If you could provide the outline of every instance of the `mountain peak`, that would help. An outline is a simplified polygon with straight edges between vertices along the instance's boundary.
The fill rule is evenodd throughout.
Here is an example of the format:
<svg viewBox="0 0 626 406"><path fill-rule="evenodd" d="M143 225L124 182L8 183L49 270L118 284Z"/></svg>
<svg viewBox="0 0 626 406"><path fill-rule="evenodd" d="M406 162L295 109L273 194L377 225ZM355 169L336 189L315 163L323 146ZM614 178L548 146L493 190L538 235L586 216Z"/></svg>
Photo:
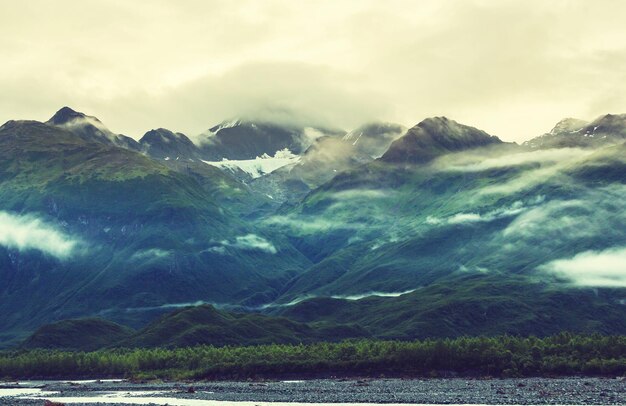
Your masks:
<svg viewBox="0 0 626 406"><path fill-rule="evenodd" d="M626 138L626 114L605 114L590 122L572 118L567 118L558 122L550 132L534 138L523 143L523 145L532 149L568 148L595 148L623 142Z"/></svg>
<svg viewBox="0 0 626 406"><path fill-rule="evenodd" d="M49 119L47 123L55 125L62 125L70 122L76 119L84 119L89 117L83 113L78 112L69 107L65 106L59 110ZM99 121L94 116L93 119Z"/></svg>
<svg viewBox="0 0 626 406"><path fill-rule="evenodd" d="M200 156L199 150L187 136L181 133L176 133L164 128L158 128L146 132L139 142L145 152L152 157L160 159L170 158L181 158L194 159Z"/></svg>
<svg viewBox="0 0 626 406"><path fill-rule="evenodd" d="M608 129L614 130L618 129L619 130L623 130L626 125L626 114L607 114L599 117L590 124L596 127L604 127Z"/></svg>
<svg viewBox="0 0 626 406"><path fill-rule="evenodd" d="M549 134L555 134L562 133L566 132L573 133L578 131L590 123L583 120L578 119L574 118L565 118L560 120L550 132Z"/></svg>
<svg viewBox="0 0 626 406"><path fill-rule="evenodd" d="M180 133L176 133L170 130L163 128L156 128L158 129L153 129L145 133L143 137L141 138L140 143L159 143L182 142L186 144L193 145L193 142L184 134Z"/></svg>
<svg viewBox="0 0 626 406"><path fill-rule="evenodd" d="M447 153L454 152L496 144L503 143L500 139L476 128L464 125L445 117L434 117L425 119L412 128L404 135L392 143L389 149L382 157L383 161L399 163L425 163Z"/></svg>
<svg viewBox="0 0 626 406"><path fill-rule="evenodd" d="M239 118L234 118L236 119L222 121L221 123L209 129L209 132L214 133L216 133L223 129L232 128L241 125L243 122L243 120Z"/></svg>

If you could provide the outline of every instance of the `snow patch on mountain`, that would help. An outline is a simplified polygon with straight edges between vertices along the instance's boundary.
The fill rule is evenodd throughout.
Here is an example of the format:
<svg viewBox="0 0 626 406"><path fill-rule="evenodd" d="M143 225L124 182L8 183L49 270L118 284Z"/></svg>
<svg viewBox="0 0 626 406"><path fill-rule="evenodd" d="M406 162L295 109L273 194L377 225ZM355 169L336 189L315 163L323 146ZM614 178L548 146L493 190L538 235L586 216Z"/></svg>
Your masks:
<svg viewBox="0 0 626 406"><path fill-rule="evenodd" d="M224 169L235 170L239 169L250 175L254 179L270 173L278 169L287 165L297 163L301 158L301 157L292 153L289 149L286 148L276 152L273 157L266 154L262 155L250 160L229 160L225 158L221 161L203 161L204 163Z"/></svg>
<svg viewBox="0 0 626 406"><path fill-rule="evenodd" d="M241 119L236 119L232 120L223 122L216 127L212 128L210 131L211 133L216 134L221 130L224 129L235 127L241 124Z"/></svg>

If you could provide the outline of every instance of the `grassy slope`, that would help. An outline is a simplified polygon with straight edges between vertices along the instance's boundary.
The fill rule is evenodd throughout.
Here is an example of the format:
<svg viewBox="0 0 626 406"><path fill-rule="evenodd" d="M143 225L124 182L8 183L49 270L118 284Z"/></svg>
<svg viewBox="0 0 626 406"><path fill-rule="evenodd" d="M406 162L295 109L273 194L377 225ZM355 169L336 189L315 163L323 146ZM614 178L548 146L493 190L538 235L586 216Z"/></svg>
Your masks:
<svg viewBox="0 0 626 406"><path fill-rule="evenodd" d="M355 301L327 298L312 299L278 310L278 314L302 322L355 323L363 327L375 337L407 339L433 337L455 337L465 335L491 335L504 334L525 335L532 334L543 336L557 333L563 330L587 333L596 332L622 334L626 333L626 323L623 306L619 304L620 290L598 293L588 290L560 290L534 282L522 276L504 278L492 275L458 275L443 279L431 285L395 298L368 298Z"/></svg>
<svg viewBox="0 0 626 406"><path fill-rule="evenodd" d="M39 348L73 350L91 350L108 347L186 347L198 345L209 345L218 346L235 345L288 344L307 343L319 341L338 341L343 339L369 336L365 330L351 325L313 326L279 317L256 314L235 313L218 310L208 304L176 310L161 317L140 330L136 331L102 319L88 319L66 320L41 327L21 344L21 348L30 349Z"/></svg>
<svg viewBox="0 0 626 406"><path fill-rule="evenodd" d="M272 315L235 313L218 310L209 305L180 309L165 315L135 333L124 331L118 336L108 336L101 325L74 321L61 322L42 328L26 341L25 348L51 348L78 349L112 347L186 347L198 345L253 345L279 343L308 343L320 341L336 341L348 338L363 337L409 340L417 338L454 337L473 335L493 336L503 334L548 336L564 330L581 333L626 334L626 321L623 316L623 306L615 304L621 296L618 291L596 293L572 290L563 291L532 282L521 276L503 279L492 275L458 275L404 295L393 298L374 297L358 300L323 298L312 299L274 311Z"/></svg>
<svg viewBox="0 0 626 406"><path fill-rule="evenodd" d="M38 329L26 340L22 343L21 348L26 349L44 348L46 349L67 350L90 351L108 346L112 342L117 342L130 336L134 331L129 328L106 320L93 318L89 319L82 319L66 320L43 326Z"/></svg>
<svg viewBox="0 0 626 406"><path fill-rule="evenodd" d="M232 313L218 310L209 305L195 307L178 310L164 316L138 332L133 336L114 345L125 347L184 347L205 344L218 346L231 345L253 345L277 343L292 343L311 342L323 340L336 341L347 338L368 336L364 330L347 326L338 326L331 330L320 328L314 328L306 324L292 321L285 318L268 316L256 314Z"/></svg>

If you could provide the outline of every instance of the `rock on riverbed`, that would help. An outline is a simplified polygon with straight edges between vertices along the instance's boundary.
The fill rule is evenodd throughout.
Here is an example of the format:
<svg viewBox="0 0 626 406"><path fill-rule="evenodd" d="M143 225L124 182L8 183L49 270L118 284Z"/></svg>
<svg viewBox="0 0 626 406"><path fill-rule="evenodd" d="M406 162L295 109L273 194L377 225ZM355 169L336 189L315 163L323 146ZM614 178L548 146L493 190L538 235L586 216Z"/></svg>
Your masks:
<svg viewBox="0 0 626 406"><path fill-rule="evenodd" d="M626 405L626 381L622 378L561 378L557 379L537 378L522 379L344 379L332 379L297 381L213 382L199 382L187 383L173 382L140 384L127 382L99 382L77 383L51 382L38 384L42 390L59 393L45 398L54 401L56 396L77 398L98 396L104 392L136 393L144 398L153 396L184 399L267 402L336 403L393 403L416 404L522 404L526 405L543 404L582 405ZM43 406L44 398L35 400L21 400L6 397L0 399L0 405L32 405ZM85 405L94 405L97 403L81 403Z"/></svg>

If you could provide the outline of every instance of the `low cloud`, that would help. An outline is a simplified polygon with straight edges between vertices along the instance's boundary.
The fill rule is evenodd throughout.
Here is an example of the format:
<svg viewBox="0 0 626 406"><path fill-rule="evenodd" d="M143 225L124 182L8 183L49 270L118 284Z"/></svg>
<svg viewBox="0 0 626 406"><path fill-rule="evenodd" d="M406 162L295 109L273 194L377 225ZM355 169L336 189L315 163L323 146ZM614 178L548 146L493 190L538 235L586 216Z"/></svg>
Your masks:
<svg viewBox="0 0 626 406"><path fill-rule="evenodd" d="M626 241L626 214L623 210L623 202L626 198L626 187L621 185L613 185L609 187L583 190L574 190L576 198L567 200L551 200L526 210L510 222L504 230L494 235L490 244L499 255L510 258L509 263L515 262L515 258L529 258L526 263L517 262L517 266L530 266L534 268L555 258L572 258L583 250L580 248L601 250L613 247Z"/></svg>
<svg viewBox="0 0 626 406"><path fill-rule="evenodd" d="M574 161L585 157L593 153L593 151L574 148L562 148L558 149L554 149L526 152L513 153L491 157L480 154L466 153L468 154L455 154L437 161L434 165L441 170L450 171L473 172L477 172L494 169L535 164L540 164L543 166L548 166L567 161Z"/></svg>
<svg viewBox="0 0 626 406"><path fill-rule="evenodd" d="M293 306L307 300L328 297L335 299L347 300L352 301L359 300L370 297L398 297L402 295L414 292L416 289L396 292L386 292L372 291L359 294L347 295L330 295L330 296L310 294L299 296L288 302L284 303L270 303L259 306L257 309L279 308Z"/></svg>
<svg viewBox="0 0 626 406"><path fill-rule="evenodd" d="M205 250L206 252L215 253L221 255L226 255L226 248L223 246L213 246L215 247L211 247Z"/></svg>
<svg viewBox="0 0 626 406"><path fill-rule="evenodd" d="M396 292L383 292L373 291L360 294L346 295L332 295L331 298L338 299L348 300L350 301L359 300L370 297L399 297L399 296L414 292L417 289L413 289L409 290Z"/></svg>
<svg viewBox="0 0 626 406"><path fill-rule="evenodd" d="M507 217L509 217L517 215L528 209L521 201L516 201L511 206L483 213L467 212L469 213L458 213L445 218L439 218L430 216L426 218L426 223L431 225L450 224L462 224L482 222L488 222Z"/></svg>
<svg viewBox="0 0 626 406"><path fill-rule="evenodd" d="M328 220L321 217L298 216L294 215L281 216L277 215L268 218L262 221L264 224L290 228L290 229L307 234L339 229L350 229L354 230L363 228L364 225L357 223L347 223L338 219L336 220Z"/></svg>
<svg viewBox="0 0 626 406"><path fill-rule="evenodd" d="M96 0L84 2L66 0L1 3L0 59L11 62L0 65L0 122L19 117L47 116L63 100L72 105L83 106L103 117L118 131L138 135L157 125L196 134L224 118L249 112L271 117L288 108L317 121L331 121L347 128L377 117L411 124L426 116L445 113L497 134L520 140L547 130L564 115L591 116L623 108L626 95L623 70L614 68L624 64L626 52L621 40L626 34L623 18L626 4L616 1L479 1L344 1L332 2L247 1L239 2L190 0L183 2L156 0L149 3ZM75 23L80 25L81 35L75 36Z"/></svg>
<svg viewBox="0 0 626 406"><path fill-rule="evenodd" d="M598 230L596 226L580 227L581 221L585 219L593 218L593 209L587 200L569 200L565 201L552 201L528 211L514 220L503 232L503 235L508 238L541 238L562 236L566 236L570 239L586 237L590 237L596 234Z"/></svg>
<svg viewBox="0 0 626 406"><path fill-rule="evenodd" d="M626 247L620 247L597 251L588 251L582 252L569 259L561 259L553 261L539 267L541 271L547 272L566 279L577 286L592 287L626 288Z"/></svg>
<svg viewBox="0 0 626 406"><path fill-rule="evenodd" d="M561 176L561 181L566 182L567 178L563 174L574 165L578 165L597 151L575 148L561 148L528 152L513 152L517 150L479 149L481 150L453 154L440 158L431 165L434 170L442 172L466 172L470 173L509 168L517 168L518 172L510 176L505 176L501 182L495 177L493 183L479 190L480 195L510 194L529 189L544 182L550 178Z"/></svg>
<svg viewBox="0 0 626 406"><path fill-rule="evenodd" d="M0 211L0 245L12 249L23 251L36 250L59 259L66 259L73 255L79 246L79 241L67 235L52 225L48 224L34 216L30 215L16 215L4 211Z"/></svg>
<svg viewBox="0 0 626 406"><path fill-rule="evenodd" d="M172 252L156 248L152 248L150 249L146 249L138 251L130 258L133 260L148 260L159 259L168 257Z"/></svg>
<svg viewBox="0 0 626 406"><path fill-rule="evenodd" d="M231 247L236 249L245 250L255 250L264 252L272 254L276 254L277 250L273 244L269 241L262 237L255 234L247 234L247 235L235 237L234 241L224 240L220 242L223 247Z"/></svg>
<svg viewBox="0 0 626 406"><path fill-rule="evenodd" d="M359 212L364 218L371 219L381 217L380 208L381 200L394 198L396 194L394 191L386 189L350 189L333 193L328 197L334 202L326 208L325 214L333 219L337 218L340 213L347 211L354 214L355 203L359 205Z"/></svg>
<svg viewBox="0 0 626 406"><path fill-rule="evenodd" d="M390 190L372 189L351 189L333 193L332 198L337 200L356 199L372 199L389 198L393 196L394 192Z"/></svg>
<svg viewBox="0 0 626 406"><path fill-rule="evenodd" d="M460 265L458 269L458 272L463 273L476 273L485 274L491 272L489 269L483 267L477 266L471 266L469 267L465 265Z"/></svg>

